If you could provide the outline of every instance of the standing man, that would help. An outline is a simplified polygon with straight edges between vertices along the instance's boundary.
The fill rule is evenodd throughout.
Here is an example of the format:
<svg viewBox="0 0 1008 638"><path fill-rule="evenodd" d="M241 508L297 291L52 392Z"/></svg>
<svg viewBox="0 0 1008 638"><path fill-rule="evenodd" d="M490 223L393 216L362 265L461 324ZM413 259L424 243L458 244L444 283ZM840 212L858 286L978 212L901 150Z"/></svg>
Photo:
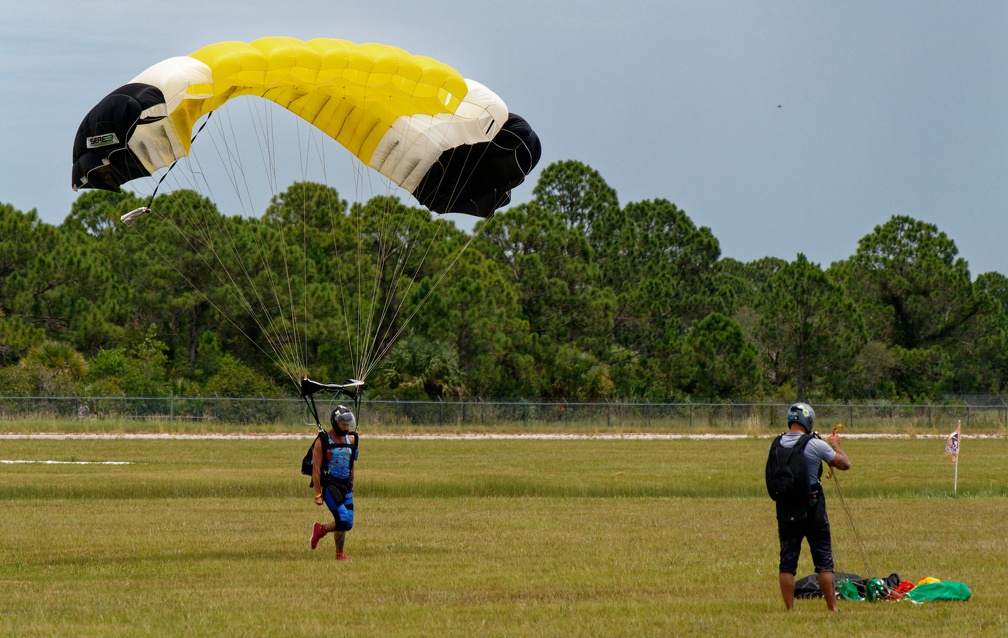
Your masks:
<svg viewBox="0 0 1008 638"><path fill-rule="evenodd" d="M311 550L315 549L320 539L330 533L334 534L337 561L349 561L344 551L346 532L353 528L354 518L353 483L353 464L357 457L357 434L349 432L355 423L353 412L343 406L338 406L331 414L331 427L329 431L318 436L315 442L313 454L312 484L315 490L314 503L320 507L325 502L335 521L326 524L314 523L310 543Z"/></svg>
<svg viewBox="0 0 1008 638"><path fill-rule="evenodd" d="M789 431L777 437L771 447L767 465L767 483L770 490L772 480L771 469L781 467L797 444L803 447L804 464L797 464L804 472L795 474L795 480L802 489L807 482L808 490L798 489L796 495L777 498L777 515L780 546L779 581L781 593L787 610L794 608L795 577L803 539L807 538L820 588L830 611L837 611L833 571L834 567L832 553L830 529L823 490L819 480L822 472L822 462L838 470L848 470L852 466L849 459L839 446L839 435L835 430L826 442L812 432L815 415L812 407L805 403L799 402L790 406L788 413Z"/></svg>

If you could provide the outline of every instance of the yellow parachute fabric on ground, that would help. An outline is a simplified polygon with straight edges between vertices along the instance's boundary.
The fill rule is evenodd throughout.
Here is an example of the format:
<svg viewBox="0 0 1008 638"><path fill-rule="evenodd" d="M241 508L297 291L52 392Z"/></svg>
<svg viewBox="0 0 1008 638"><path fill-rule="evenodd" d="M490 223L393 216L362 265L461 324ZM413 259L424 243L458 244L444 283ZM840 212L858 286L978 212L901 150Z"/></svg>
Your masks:
<svg viewBox="0 0 1008 638"><path fill-rule="evenodd" d="M467 92L467 84L460 74L449 66L431 58L412 55L396 47L377 44L359 44L337 39L318 39L305 42L294 38L270 37L250 42L223 42L204 47L187 56L206 65L212 73L212 83L191 84L185 99L169 116L177 131L191 131L196 121L232 98L244 95L260 96L284 107L326 133L368 165L377 145L395 120L404 116L449 114L454 112Z"/></svg>

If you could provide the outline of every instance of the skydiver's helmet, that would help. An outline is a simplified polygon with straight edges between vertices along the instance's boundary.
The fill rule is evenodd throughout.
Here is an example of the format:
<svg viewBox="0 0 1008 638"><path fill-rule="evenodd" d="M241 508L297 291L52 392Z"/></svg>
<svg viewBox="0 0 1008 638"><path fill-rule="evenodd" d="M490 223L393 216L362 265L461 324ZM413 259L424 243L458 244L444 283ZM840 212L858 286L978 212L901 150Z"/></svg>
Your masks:
<svg viewBox="0 0 1008 638"><path fill-rule="evenodd" d="M355 419L353 414L347 406L340 405L332 411L330 422L333 428L340 430L348 430L353 428L355 424Z"/></svg>
<svg viewBox="0 0 1008 638"><path fill-rule="evenodd" d="M814 424L815 414L811 406L806 403L800 402L791 405L788 412L788 425L794 422L798 423L804 428L807 433L811 432Z"/></svg>

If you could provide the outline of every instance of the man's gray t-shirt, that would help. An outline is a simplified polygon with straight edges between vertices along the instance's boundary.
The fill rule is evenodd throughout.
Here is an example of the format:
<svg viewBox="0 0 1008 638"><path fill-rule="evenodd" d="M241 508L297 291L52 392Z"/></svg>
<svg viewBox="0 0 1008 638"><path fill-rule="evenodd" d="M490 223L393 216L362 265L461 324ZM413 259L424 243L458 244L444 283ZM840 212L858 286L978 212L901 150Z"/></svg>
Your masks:
<svg viewBox="0 0 1008 638"><path fill-rule="evenodd" d="M835 457L836 453L826 441L818 438L811 438L805 448L804 453L807 466L809 481L810 485L818 482L820 463L824 461L828 464ZM781 439L781 446L785 448L792 448L802 436L802 432L786 432Z"/></svg>

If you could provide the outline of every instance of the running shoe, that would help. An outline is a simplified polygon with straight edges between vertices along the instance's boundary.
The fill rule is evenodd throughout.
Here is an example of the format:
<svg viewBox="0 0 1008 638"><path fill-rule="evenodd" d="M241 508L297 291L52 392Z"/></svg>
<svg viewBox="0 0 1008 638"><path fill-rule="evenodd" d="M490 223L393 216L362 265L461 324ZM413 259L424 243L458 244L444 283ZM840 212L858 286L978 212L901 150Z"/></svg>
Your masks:
<svg viewBox="0 0 1008 638"><path fill-rule="evenodd" d="M317 522L313 524L312 536L311 534L310 546L313 551L317 546L319 540L325 535L324 526Z"/></svg>

